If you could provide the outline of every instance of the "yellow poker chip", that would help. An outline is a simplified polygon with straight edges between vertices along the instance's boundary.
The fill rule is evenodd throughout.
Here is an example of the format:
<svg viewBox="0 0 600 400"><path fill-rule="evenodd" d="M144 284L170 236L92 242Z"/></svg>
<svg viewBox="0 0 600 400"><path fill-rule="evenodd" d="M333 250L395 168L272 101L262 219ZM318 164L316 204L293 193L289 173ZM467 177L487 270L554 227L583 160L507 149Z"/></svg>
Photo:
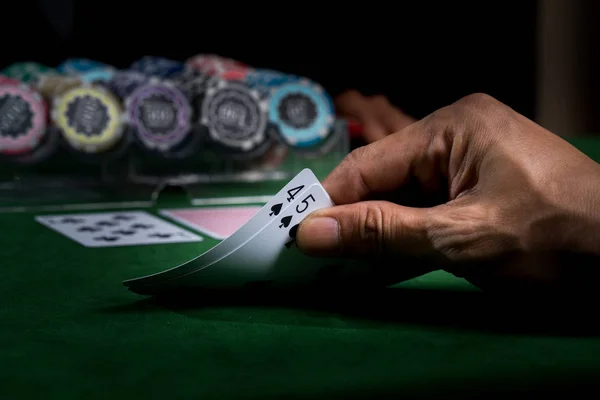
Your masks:
<svg viewBox="0 0 600 400"><path fill-rule="evenodd" d="M110 149L119 142L123 135L122 110L119 101L110 93L99 87L86 85L74 88L67 91L55 101L52 114L53 121L69 144L78 150L89 153L99 153Z"/></svg>
<svg viewBox="0 0 600 400"><path fill-rule="evenodd" d="M75 77L67 77L59 75L48 74L41 76L35 86L36 90L46 99L51 99L61 95L70 89L80 86L84 83L79 78Z"/></svg>

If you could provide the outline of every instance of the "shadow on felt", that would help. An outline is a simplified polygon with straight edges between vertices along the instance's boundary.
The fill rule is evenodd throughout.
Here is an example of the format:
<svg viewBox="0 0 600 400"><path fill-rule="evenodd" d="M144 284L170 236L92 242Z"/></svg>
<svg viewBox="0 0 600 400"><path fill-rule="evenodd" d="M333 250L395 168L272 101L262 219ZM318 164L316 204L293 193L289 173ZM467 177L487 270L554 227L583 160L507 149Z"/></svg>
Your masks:
<svg viewBox="0 0 600 400"><path fill-rule="evenodd" d="M191 315L191 311L216 310L230 308L260 308L269 310L314 312L367 322L394 324L408 324L444 328L527 335L570 336L600 336L600 325L595 322L595 309L598 299L594 285L597 280L592 280L586 290L573 289L582 286L572 286L561 290L529 285L504 287L501 291L486 292L479 290L459 290L392 288L388 285L410 280L436 270L434 266L421 260L405 258L402 270L382 267L373 275L376 279L359 281L343 288L335 285L336 273L322 277L318 283L300 288L276 288L266 283L235 290L210 290L206 289L178 290L168 294L143 299L132 304L110 308L105 312L126 313L171 311ZM272 318L268 323L277 323Z"/></svg>
<svg viewBox="0 0 600 400"><path fill-rule="evenodd" d="M168 310L179 313L201 310L227 308L252 308L279 309L317 312L336 316L390 324L409 324L433 327L528 335L569 336L600 336L600 328L593 317L595 302L576 297L565 296L557 299L526 297L499 297L479 291L459 291L428 289L386 288L375 290L334 290L322 288L315 288L300 290L280 290L269 288L247 288L239 290L205 290L181 291L169 295L146 298L132 304L110 308L104 311L119 313L152 312Z"/></svg>

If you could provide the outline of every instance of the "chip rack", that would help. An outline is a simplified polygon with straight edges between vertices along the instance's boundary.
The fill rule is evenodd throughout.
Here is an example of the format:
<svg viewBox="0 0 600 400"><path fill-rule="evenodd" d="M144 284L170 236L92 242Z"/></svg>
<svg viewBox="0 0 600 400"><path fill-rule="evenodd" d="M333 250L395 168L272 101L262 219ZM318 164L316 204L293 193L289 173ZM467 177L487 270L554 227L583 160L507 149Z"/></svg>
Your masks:
<svg viewBox="0 0 600 400"><path fill-rule="evenodd" d="M76 59L67 60L55 69L33 63L15 63L0 73L10 80L26 77L28 82L19 81L35 92L37 83L64 80L68 83L59 95L43 95L48 117L44 142L27 154L0 154L0 212L19 212L39 209L76 210L98 207L153 206L165 188L176 186L183 189L192 204L202 201L213 185L251 185L259 190L273 182L288 180L304 168L309 167L322 178L337 165L350 150L349 128L346 120L336 119L331 101L314 81L269 70L257 70L236 61L213 55L199 55L182 62L148 56L133 63L132 68L120 70L92 60ZM289 142L289 127L282 135L281 122L273 119L273 109L269 110L271 96L281 85L304 83L307 88L318 87L314 92L321 97L318 111L327 114L319 121L327 121L314 142L293 147ZM119 136L97 151L93 147L82 152L73 141L81 134L82 142L94 142L87 135L93 135L101 118L94 108L60 103L57 99L67 97L72 90L84 95L89 88L119 100L121 111ZM148 146L139 131L139 124L133 123L128 116L136 115L155 128L154 133L167 132L174 115L182 117L181 111L163 97L153 96L147 89L144 104L130 100L133 93L142 91L144 85L158 85L182 94L171 98L188 100L189 131L170 146ZM296 109L292 113L298 120L305 120L306 100L295 99ZM57 104L62 105L61 127L56 122ZM236 147L236 141L242 139L253 145ZM218 104L209 105L210 99L220 99ZM99 79L81 79L85 74ZM103 117L115 115L112 108ZM136 114L131 111L132 104L137 105ZM123 76L135 79L134 84L127 80ZM212 120L205 114L210 109Z"/></svg>

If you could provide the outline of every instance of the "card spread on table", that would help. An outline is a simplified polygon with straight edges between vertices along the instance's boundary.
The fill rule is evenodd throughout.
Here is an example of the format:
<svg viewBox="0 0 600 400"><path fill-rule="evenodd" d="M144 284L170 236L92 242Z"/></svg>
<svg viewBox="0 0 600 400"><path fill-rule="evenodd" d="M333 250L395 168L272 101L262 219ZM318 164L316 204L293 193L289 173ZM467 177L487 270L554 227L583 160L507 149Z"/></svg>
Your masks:
<svg viewBox="0 0 600 400"><path fill-rule="evenodd" d="M126 212L71 214L36 216L36 221L87 247L106 247L144 245L168 243L198 242L204 239L200 236L142 211Z"/></svg>
<svg viewBox="0 0 600 400"><path fill-rule="evenodd" d="M214 207L160 210L160 214L190 228L219 240L223 240L230 236L247 222L262 208L258 206L234 206L232 207Z"/></svg>
<svg viewBox="0 0 600 400"><path fill-rule="evenodd" d="M313 211L335 205L318 180L310 170L305 169L293 179L245 224L233 234L205 253L183 264L159 273L129 280L123 282L130 290L142 294L156 294L162 291L186 287L239 287L251 282L276 280L283 281L290 279L297 281L309 279L324 265L333 263L328 259L318 259L309 257L301 253L295 245L295 238L300 222Z"/></svg>

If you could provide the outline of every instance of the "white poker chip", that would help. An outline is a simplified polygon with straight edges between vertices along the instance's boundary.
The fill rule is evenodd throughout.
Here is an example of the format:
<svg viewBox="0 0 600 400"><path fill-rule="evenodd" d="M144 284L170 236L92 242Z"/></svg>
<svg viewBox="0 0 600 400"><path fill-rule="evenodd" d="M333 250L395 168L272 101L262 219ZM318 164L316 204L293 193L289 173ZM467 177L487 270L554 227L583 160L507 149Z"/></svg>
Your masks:
<svg viewBox="0 0 600 400"><path fill-rule="evenodd" d="M267 124L268 103L262 99L258 91L251 89L246 85L240 82L218 80L215 84L208 88L202 105L201 122L208 130L210 136L215 142L230 148L243 151L251 151L262 144L267 140L266 128Z"/></svg>

